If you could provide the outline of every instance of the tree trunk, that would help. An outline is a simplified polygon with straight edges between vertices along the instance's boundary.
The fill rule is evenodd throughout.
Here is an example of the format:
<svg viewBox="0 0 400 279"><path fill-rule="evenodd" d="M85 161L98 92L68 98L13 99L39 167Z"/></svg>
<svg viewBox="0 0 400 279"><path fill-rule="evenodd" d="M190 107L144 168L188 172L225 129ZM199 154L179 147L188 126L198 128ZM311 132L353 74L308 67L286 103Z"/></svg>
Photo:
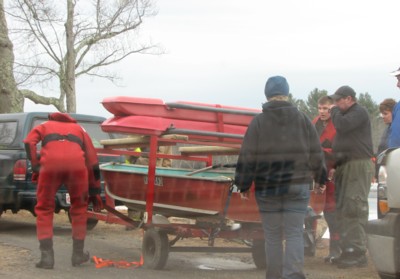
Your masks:
<svg viewBox="0 0 400 279"><path fill-rule="evenodd" d="M66 60L65 79L62 79L67 83L63 87L66 92L66 102L67 112L74 113L76 112L76 95L75 88L76 90L75 77L75 71L76 55L74 45L74 33L73 29L74 23L74 4L72 0L67 0L67 21L65 25L66 31L66 48L67 46Z"/></svg>
<svg viewBox="0 0 400 279"><path fill-rule="evenodd" d="M13 45L8 36L8 31L7 24L4 12L4 5L3 0L0 0L0 113L22 112L24 107L24 99L21 94L18 90L16 84L13 73L14 56L13 51Z"/></svg>

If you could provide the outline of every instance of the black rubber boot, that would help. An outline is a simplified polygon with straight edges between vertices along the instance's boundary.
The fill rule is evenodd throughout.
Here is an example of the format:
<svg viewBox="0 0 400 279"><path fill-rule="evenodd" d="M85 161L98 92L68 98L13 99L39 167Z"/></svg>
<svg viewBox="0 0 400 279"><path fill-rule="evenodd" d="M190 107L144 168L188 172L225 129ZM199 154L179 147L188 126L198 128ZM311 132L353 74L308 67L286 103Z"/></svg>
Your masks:
<svg viewBox="0 0 400 279"><path fill-rule="evenodd" d="M73 239L73 251L71 259L72 266L78 266L88 261L89 261L90 255L89 257L89 252L83 252L84 244L84 240L81 240Z"/></svg>
<svg viewBox="0 0 400 279"><path fill-rule="evenodd" d="M341 252L339 240L330 240L329 247L329 255L325 257L324 258L325 262L330 263L332 263L341 256Z"/></svg>
<svg viewBox="0 0 400 279"><path fill-rule="evenodd" d="M36 265L37 268L49 269L53 269L54 265L54 257L53 244L52 239L45 239L38 241L40 242L41 258L40 260Z"/></svg>
<svg viewBox="0 0 400 279"><path fill-rule="evenodd" d="M366 256L365 253L361 253L353 252L354 253L349 253L346 258L342 259L337 265L337 267L343 269L355 267L364 267L368 265L368 261Z"/></svg>

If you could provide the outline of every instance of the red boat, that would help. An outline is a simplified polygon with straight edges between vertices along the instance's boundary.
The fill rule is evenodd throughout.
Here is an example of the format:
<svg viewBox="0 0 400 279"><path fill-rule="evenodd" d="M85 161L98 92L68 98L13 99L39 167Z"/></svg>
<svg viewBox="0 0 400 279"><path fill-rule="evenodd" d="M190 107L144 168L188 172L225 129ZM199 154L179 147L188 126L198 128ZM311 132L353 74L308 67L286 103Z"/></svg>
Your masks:
<svg viewBox="0 0 400 279"><path fill-rule="evenodd" d="M143 156L148 158L148 165L144 166L131 164L117 163L100 165L106 185L106 210L127 224L145 229L142 248L145 266L156 269L164 268L169 251L212 252L223 251L214 246L215 237L224 238L241 239L248 247L241 249L232 247L231 252L251 252L257 268L265 268L265 259L264 238L253 186L248 199L242 199L233 184L234 170L224 168L216 170L213 165L213 156L237 155L248 125L259 110L186 102L165 103L158 99L127 97L113 97L103 100L103 106L115 116L102 123L102 129L106 132L130 134L135 136L112 142L103 143L105 147L101 152L124 155ZM206 162L206 167L202 169L190 169L155 167L159 159L181 160L189 165L195 161ZM130 209L145 213L139 224L114 209L114 200L124 203ZM174 247L177 240L196 236L208 240L208 247ZM160 153L160 147L182 145L177 154ZM189 218L195 220L195 224L183 224L170 221L176 217ZM110 222L110 216L92 212L88 216ZM134 151L136 147L148 147L148 152ZM161 215L164 219L162 223L153 218ZM172 241L169 236L176 236Z"/></svg>
<svg viewBox="0 0 400 279"><path fill-rule="evenodd" d="M232 179L217 172L206 172L190 175L190 170L157 167L155 177L155 181L153 207L153 212L168 217L173 216L190 218L204 216L218 216L224 207L230 187L232 183ZM107 194L117 200L121 201L130 208L140 211L145 211L147 187L148 187L148 167L144 166L129 164L107 164L101 166L102 173L107 184Z"/></svg>
<svg viewBox="0 0 400 279"><path fill-rule="evenodd" d="M212 141L241 142L243 135L247 129L247 126L242 126L227 124L222 124L209 122L188 120L156 117L131 115L133 116L117 116L107 120L102 123L102 128L104 132L136 134L145 135L155 135L159 136L165 134L185 134L190 135L192 139L196 139Z"/></svg>
<svg viewBox="0 0 400 279"><path fill-rule="evenodd" d="M165 118L172 119L178 119L188 121L193 121L217 123L233 125L246 126L249 124L253 117L261 112L260 110L254 109L230 106L224 106L217 104L209 104L193 102L186 102L182 101L166 103L159 99L121 96L105 98L102 102L103 106L110 112L116 116L129 116L133 115Z"/></svg>
<svg viewBox="0 0 400 279"><path fill-rule="evenodd" d="M239 222L260 222L258 210L253 192L248 200L241 199L238 191L233 191L228 202L228 194L233 182L233 172L220 170L204 171L191 175L192 171L185 169L167 168L157 167L155 175L155 181L153 207L153 213L169 217L173 216L187 218L214 217L218 219L222 217ZM129 164L117 164L110 163L101 165L101 170L104 178L107 183L106 191L108 195L114 199L122 202L129 208L133 210L142 212L146 211L146 196L148 185L148 167L144 166Z"/></svg>

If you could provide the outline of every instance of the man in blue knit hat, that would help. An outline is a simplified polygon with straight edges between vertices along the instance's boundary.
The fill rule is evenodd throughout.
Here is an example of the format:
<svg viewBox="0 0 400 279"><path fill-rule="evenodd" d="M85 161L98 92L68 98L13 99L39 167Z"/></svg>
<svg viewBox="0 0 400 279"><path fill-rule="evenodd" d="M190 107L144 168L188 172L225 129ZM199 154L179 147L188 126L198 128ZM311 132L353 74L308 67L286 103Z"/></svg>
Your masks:
<svg viewBox="0 0 400 279"><path fill-rule="evenodd" d="M254 181L256 198L263 226L266 250L266 278L271 279L285 278L298 279L306 278L303 270L304 260L303 225L309 200L311 187L314 179L317 188L324 189L326 178L325 162L318 135L309 118L288 101L289 86L285 78L281 76L274 76L269 78L265 86L265 94L268 102L264 104L262 113L256 116L249 125L245 135L238 160L235 176L235 184L245 198Z"/></svg>

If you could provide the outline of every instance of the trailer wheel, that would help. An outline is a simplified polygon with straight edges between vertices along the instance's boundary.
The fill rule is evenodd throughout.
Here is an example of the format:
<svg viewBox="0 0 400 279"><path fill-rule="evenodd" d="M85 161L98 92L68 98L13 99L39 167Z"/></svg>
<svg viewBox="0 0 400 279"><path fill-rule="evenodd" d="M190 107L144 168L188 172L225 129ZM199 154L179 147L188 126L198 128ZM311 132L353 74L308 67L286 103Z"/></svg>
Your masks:
<svg viewBox="0 0 400 279"><path fill-rule="evenodd" d="M263 239L253 239L252 244L251 250L252 252L252 256L254 263L258 269L265 269L266 267L266 261L265 244L265 240Z"/></svg>
<svg viewBox="0 0 400 279"><path fill-rule="evenodd" d="M87 217L87 222L86 227L87 225L87 230L91 230L94 229L97 224L99 220L98 219L88 218ZM70 211L68 211L68 218L70 223L72 223L72 217L71 219Z"/></svg>
<svg viewBox="0 0 400 279"><path fill-rule="evenodd" d="M378 273L379 277L382 279L388 279L399 278L394 275L389 275L379 272Z"/></svg>
<svg viewBox="0 0 400 279"><path fill-rule="evenodd" d="M144 262L144 267L151 269L163 269L166 263L168 258L169 248L169 243L167 233L153 229L149 229L145 231L143 239L142 246L142 250Z"/></svg>

